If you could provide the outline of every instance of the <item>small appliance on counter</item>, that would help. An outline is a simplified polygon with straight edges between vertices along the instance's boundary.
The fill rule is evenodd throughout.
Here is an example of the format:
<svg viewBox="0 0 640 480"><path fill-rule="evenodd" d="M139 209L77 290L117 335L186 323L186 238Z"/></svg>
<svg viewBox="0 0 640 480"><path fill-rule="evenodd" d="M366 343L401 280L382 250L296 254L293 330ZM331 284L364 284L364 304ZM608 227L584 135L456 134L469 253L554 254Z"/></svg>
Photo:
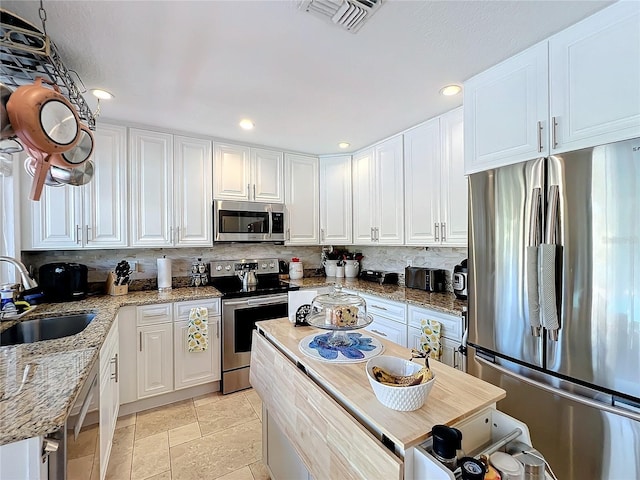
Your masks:
<svg viewBox="0 0 640 480"><path fill-rule="evenodd" d="M467 259L464 259L461 264L454 266L453 279L453 285L454 293L458 299L467 299L468 293L468 276Z"/></svg>
<svg viewBox="0 0 640 480"><path fill-rule="evenodd" d="M88 286L87 278L88 274L87 266L82 264L61 262L42 265L39 269L39 285L42 289L47 301L52 302L60 302L73 301L83 299L87 296Z"/></svg>
<svg viewBox="0 0 640 480"><path fill-rule="evenodd" d="M363 270L360 275L360 279L365 281L376 282L380 284L385 284L398 285L398 273L392 272L388 272L376 270Z"/></svg>
<svg viewBox="0 0 640 480"><path fill-rule="evenodd" d="M446 275L444 270L438 269L433 269L421 267L405 267L405 287L423 290L430 292L440 292L445 291L446 287L445 281Z"/></svg>

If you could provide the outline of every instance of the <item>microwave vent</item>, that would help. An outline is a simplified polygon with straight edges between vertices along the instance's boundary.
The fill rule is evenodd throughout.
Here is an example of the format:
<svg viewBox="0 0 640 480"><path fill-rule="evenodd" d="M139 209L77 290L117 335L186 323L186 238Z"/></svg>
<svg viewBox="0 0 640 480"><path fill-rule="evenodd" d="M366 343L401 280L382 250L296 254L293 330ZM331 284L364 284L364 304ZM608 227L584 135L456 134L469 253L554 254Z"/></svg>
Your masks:
<svg viewBox="0 0 640 480"><path fill-rule="evenodd" d="M333 23L352 33L356 33L362 26L381 6L382 0L301 0L298 8L316 16L330 19Z"/></svg>

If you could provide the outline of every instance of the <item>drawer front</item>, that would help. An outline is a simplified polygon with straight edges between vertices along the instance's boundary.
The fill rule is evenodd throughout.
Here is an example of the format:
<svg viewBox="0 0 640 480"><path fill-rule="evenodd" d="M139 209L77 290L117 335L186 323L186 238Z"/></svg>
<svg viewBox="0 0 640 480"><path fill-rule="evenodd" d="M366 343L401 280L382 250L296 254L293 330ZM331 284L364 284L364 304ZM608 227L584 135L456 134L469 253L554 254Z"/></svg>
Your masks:
<svg viewBox="0 0 640 480"><path fill-rule="evenodd" d="M161 304L140 306L136 307L136 318L138 326L152 324L163 323L172 321L172 306L171 302L166 304Z"/></svg>
<svg viewBox="0 0 640 480"><path fill-rule="evenodd" d="M407 328L406 324L390 320L384 317L373 315L374 321L369 325L365 329L380 336L385 339L393 342L405 347L407 346Z"/></svg>
<svg viewBox="0 0 640 480"><path fill-rule="evenodd" d="M441 323L442 327L441 336L454 340L461 340L462 336L462 317L459 317L413 306L409 306L408 311L408 323L409 327L421 328L421 320L426 319L432 319Z"/></svg>
<svg viewBox="0 0 640 480"><path fill-rule="evenodd" d="M188 320L191 309L195 307L206 307L208 310L208 314L209 318L219 316L221 311L221 303L220 299L208 299L204 300L183 302L178 302L174 304L174 322Z"/></svg>
<svg viewBox="0 0 640 480"><path fill-rule="evenodd" d="M366 301L368 313L375 315L380 315L399 322L406 323L406 307L404 303L393 302L376 296L360 295Z"/></svg>

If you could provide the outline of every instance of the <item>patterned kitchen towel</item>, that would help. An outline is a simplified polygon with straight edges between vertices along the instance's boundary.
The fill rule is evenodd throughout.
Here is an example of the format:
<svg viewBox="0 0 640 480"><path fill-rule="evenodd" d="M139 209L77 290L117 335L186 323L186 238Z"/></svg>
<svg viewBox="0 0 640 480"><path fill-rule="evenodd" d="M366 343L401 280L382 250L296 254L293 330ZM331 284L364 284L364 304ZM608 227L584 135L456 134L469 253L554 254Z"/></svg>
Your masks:
<svg viewBox="0 0 640 480"><path fill-rule="evenodd" d="M193 307L190 312L187 335L188 349L189 352L204 352L208 347L208 311L207 307Z"/></svg>
<svg viewBox="0 0 640 480"><path fill-rule="evenodd" d="M423 319L421 322L421 327L422 333L420 343L421 350L427 353L429 357L439 361L442 353L440 340L441 334L441 325L438 321L430 319Z"/></svg>

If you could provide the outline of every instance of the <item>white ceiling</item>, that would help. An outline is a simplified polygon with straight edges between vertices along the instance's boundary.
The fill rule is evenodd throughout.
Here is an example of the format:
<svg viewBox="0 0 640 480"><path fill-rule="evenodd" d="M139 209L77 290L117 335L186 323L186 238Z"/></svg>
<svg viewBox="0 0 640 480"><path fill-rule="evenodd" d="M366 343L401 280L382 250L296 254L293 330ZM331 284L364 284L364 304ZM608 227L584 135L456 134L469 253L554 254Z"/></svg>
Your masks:
<svg viewBox="0 0 640 480"><path fill-rule="evenodd" d="M163 1L45 0L47 31L56 44L66 66L77 71L88 88L103 87L116 95L116 99L101 104L103 118L316 154L336 153L338 141L350 141L352 152L462 104L462 95L444 98L437 92L445 84L462 81L612 3L600 1L413 1L383 0L382 8L354 35L297 8L296 0L258 1ZM40 26L37 0L2 0L2 7ZM242 131L237 124L242 117L254 119L256 126L253 131ZM94 111L95 98L85 95Z"/></svg>

